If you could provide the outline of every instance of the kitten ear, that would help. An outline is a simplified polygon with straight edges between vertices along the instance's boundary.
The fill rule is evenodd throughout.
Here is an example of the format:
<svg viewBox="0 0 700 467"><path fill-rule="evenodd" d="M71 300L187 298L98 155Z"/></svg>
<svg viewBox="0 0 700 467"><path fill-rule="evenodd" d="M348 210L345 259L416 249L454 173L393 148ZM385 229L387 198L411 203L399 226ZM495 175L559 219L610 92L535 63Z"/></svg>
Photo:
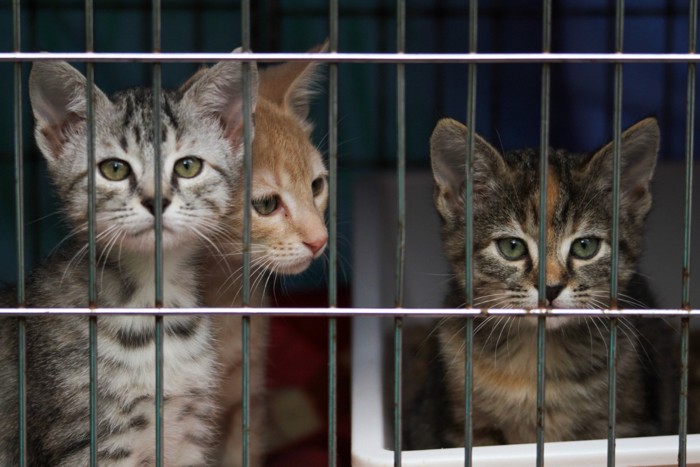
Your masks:
<svg viewBox="0 0 700 467"><path fill-rule="evenodd" d="M309 133L313 128L312 124L306 120L308 116L310 102L317 92L317 83L321 77L323 67L321 62L305 61L295 61L279 65L269 66L260 72L260 95L293 113ZM328 50L328 39L324 43L320 44L308 51L310 53L322 53Z"/></svg>
<svg viewBox="0 0 700 467"><path fill-rule="evenodd" d="M63 148L71 133L85 123L87 116L86 79L79 71L64 61L45 61L33 63L29 79L29 94L33 112L36 122L36 128L35 132L38 144L45 156L56 159L61 155ZM103 108L111 104L107 96L95 86L93 94L95 108Z"/></svg>
<svg viewBox="0 0 700 467"><path fill-rule="evenodd" d="M659 149L660 131L656 118L647 118L635 124L621 134L620 149L620 188L623 202L649 209L651 204L651 197L649 188L655 167L657 154ZM612 141L593 155L588 164L588 174L596 179L601 188L610 190L612 187L613 155L613 143Z"/></svg>
<svg viewBox="0 0 700 467"><path fill-rule="evenodd" d="M179 89L183 94L182 100L203 116L210 117L220 120L226 138L236 145L241 144L243 139L243 88L242 63L233 61L222 61L211 67L200 69ZM251 112L254 113L258 94L258 74L256 65L252 62L249 69L250 85ZM233 53L237 53L242 50L238 48Z"/></svg>
<svg viewBox="0 0 700 467"><path fill-rule="evenodd" d="M431 162L434 177L436 184L436 202L439 212L446 218L452 217L455 212L464 210L464 192L466 180L467 132L467 127L456 120L447 118L439 121L432 134L430 142ZM493 190L497 189L495 182L505 169L505 164L499 152L482 138L475 134L474 139L473 168L473 191L475 198L488 196Z"/></svg>

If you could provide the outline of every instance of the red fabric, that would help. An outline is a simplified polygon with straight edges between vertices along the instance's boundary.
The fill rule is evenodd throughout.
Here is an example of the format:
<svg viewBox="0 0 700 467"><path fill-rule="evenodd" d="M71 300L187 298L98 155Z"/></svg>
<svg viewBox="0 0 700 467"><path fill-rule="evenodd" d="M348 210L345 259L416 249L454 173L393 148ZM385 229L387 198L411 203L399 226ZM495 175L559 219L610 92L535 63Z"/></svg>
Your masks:
<svg viewBox="0 0 700 467"><path fill-rule="evenodd" d="M269 455L266 463L266 467L311 467L328 465L328 318L302 317L273 317L271 324L270 343L267 370L267 384L271 393L284 389L298 390L314 411L307 416L322 420L318 430L287 446L283 446ZM337 318L337 466L350 466L350 318ZM327 298L323 293L282 297L276 296L277 305L281 307L293 307L303 303L305 307L326 306ZM347 307L349 292L339 294L339 303Z"/></svg>

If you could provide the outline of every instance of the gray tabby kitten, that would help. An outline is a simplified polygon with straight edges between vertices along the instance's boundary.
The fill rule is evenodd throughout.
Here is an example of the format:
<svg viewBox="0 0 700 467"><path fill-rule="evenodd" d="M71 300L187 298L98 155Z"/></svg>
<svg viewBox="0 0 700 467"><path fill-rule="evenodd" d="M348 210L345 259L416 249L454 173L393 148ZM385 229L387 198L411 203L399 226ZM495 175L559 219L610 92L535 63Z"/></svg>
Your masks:
<svg viewBox="0 0 700 467"><path fill-rule="evenodd" d="M474 306L486 308L536 308L538 304L539 152L525 149L501 154L479 136L475 136L474 171ZM551 150L548 171L546 299L551 308L605 308L609 306L611 234L612 142L593 154L572 154L563 150ZM489 317L475 319L473 363L473 408L474 440L477 445L535 442L536 435L536 388L537 320L525 318ZM609 323L599 318L557 317L546 320L546 342L545 439L551 441L603 438L607 437ZM671 342L674 330L661 320L620 319L617 376L617 437L653 435L670 431L676 409L673 399L673 360L669 351L662 348ZM464 320L450 317L439 324L436 340L428 342L440 356L431 363L431 375L410 404L406 435L407 448L418 449L464 445ZM645 119L623 133L621 143L621 179L619 272L620 308L654 308L653 299L642 277L636 271L643 244L644 221L651 207L650 186L659 145L659 130L655 119ZM436 184L435 203L442 220L443 245L454 275L446 307L463 307L465 293L464 198L467 127L453 120L445 119L439 122L431 138L431 161ZM436 408L434 400L448 400Z"/></svg>
<svg viewBox="0 0 700 467"><path fill-rule="evenodd" d="M221 230L220 223L230 212L242 169L242 84L240 63L222 62L213 67L184 93L164 91L161 98L163 199L163 291L165 307L196 307L200 290L196 274L202 243ZM105 307L152 307L154 303L154 193L153 96L150 89L133 89L108 97L94 87L96 177L97 271L98 306ZM70 241L28 278L27 297L29 307L87 307L88 286L87 229L86 79L66 62L37 62L32 69L28 88L36 121L36 137L72 229ZM27 412L29 465L56 466L88 466L89 441L89 409L88 322L85 317L69 315L44 315L27 318ZM98 317L98 461L101 466L149 466L155 464L155 376L154 317L135 315L114 315ZM165 316L164 321L164 466L208 465L217 439L213 423L218 414L214 395L219 381L208 316ZM0 466L18 465L17 320L7 318L0 324L0 413L4 414L0 430ZM3 304L14 306L11 292L2 297ZM252 80L256 96L257 75L253 69Z"/></svg>

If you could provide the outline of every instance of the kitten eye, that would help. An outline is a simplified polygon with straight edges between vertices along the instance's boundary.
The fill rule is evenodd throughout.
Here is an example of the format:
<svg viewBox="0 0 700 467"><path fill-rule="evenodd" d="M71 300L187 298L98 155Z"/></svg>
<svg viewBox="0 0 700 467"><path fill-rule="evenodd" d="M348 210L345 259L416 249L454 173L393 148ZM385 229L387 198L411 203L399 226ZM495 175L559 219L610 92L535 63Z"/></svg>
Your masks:
<svg viewBox="0 0 700 467"><path fill-rule="evenodd" d="M523 240L516 238L503 238L496 241L497 247L504 258L511 261L519 260L525 257L527 253L527 247Z"/></svg>
<svg viewBox="0 0 700 467"><path fill-rule="evenodd" d="M570 253L574 258L586 260L592 258L598 253L600 246L600 239L589 237L591 238L579 238L574 240L571 246Z"/></svg>
<svg viewBox="0 0 700 467"><path fill-rule="evenodd" d="M180 159L175 163L174 170L177 175L183 178L192 178L200 174L202 170L203 166L203 161L199 158L193 156L189 156Z"/></svg>
<svg viewBox="0 0 700 467"><path fill-rule="evenodd" d="M108 159L99 163L99 169L101 173L107 180L114 181L121 181L127 178L131 173L131 166L126 162L119 159Z"/></svg>
<svg viewBox="0 0 700 467"><path fill-rule="evenodd" d="M278 196L270 196L268 197L261 198L252 201L252 205L255 210L261 215L266 216L271 214L277 209L278 205Z"/></svg>
<svg viewBox="0 0 700 467"><path fill-rule="evenodd" d="M324 187L325 181L323 177L317 177L312 183L312 192L314 197L315 197L322 193Z"/></svg>

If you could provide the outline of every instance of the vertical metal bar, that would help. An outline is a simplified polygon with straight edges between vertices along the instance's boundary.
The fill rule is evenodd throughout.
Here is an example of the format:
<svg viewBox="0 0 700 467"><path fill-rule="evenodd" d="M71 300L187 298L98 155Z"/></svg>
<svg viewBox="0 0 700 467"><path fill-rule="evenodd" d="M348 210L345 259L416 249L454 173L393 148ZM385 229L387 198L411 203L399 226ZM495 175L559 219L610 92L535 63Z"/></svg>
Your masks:
<svg viewBox="0 0 700 467"><path fill-rule="evenodd" d="M397 179L398 217L396 263L396 289L395 308L403 308L404 286L405 244L406 201L405 190L406 157L405 134L406 121L405 108L405 66L402 62L397 67ZM402 371L403 321L402 317L396 317L394 333L395 344L394 373L394 466L401 466L402 450ZM405 53L406 0L397 0L397 54Z"/></svg>
<svg viewBox="0 0 700 467"><path fill-rule="evenodd" d="M94 63L88 62L86 66L87 133L88 199L88 219L89 269L88 302L90 308L97 307L96 263L96 171L94 132ZM94 467L97 463L97 445L98 433L97 412L98 408L97 395L97 317L92 313L89 317L89 370L90 374L89 403L90 447L89 453L90 465ZM85 18L86 52L94 52L94 9L93 0L85 0Z"/></svg>
<svg viewBox="0 0 700 467"><path fill-rule="evenodd" d="M614 65L614 94L613 127L613 174L612 197L612 228L610 308L615 309L618 305L618 268L619 246L619 226L621 134L622 104L623 72L622 64L618 63ZM608 435L608 457L607 462L610 467L615 466L616 432L616 405L617 373L617 342L618 322L617 318L612 318L609 323L609 380ZM623 52L624 0L616 0L615 37L615 50L618 54Z"/></svg>
<svg viewBox="0 0 700 467"><path fill-rule="evenodd" d="M691 230L692 202L693 174L694 132L695 127L696 65L693 61L688 63L687 83L686 130L686 166L685 189L684 236L683 274L682 279L682 307L690 309L690 288ZM697 51L698 0L690 0L689 7L689 53L693 54Z"/></svg>
<svg viewBox="0 0 700 467"><path fill-rule="evenodd" d="M397 143L398 215L396 265L396 295L395 306L400 308L403 304L404 286L405 240L405 217L406 213L405 202L406 144L405 146L406 128L405 101L405 64L397 63ZM397 0L397 54L405 53L405 33L406 11L405 0Z"/></svg>
<svg viewBox="0 0 700 467"><path fill-rule="evenodd" d="M14 130L15 196L16 204L15 209L17 265L17 307L26 307L25 284L24 201L24 185L22 127L22 62L14 62ZM19 465L23 467L27 466L26 381L26 317L19 317L17 321L18 325L18 411ZM13 0L13 49L16 53L21 51L21 33L20 0Z"/></svg>
<svg viewBox="0 0 700 467"><path fill-rule="evenodd" d="M252 173L252 104L250 71L251 63L243 62L242 67L243 91L244 155L244 205L243 246L243 279L242 306L247 308L250 304L250 252L251 236L250 227L251 211L249 207L251 203ZM242 323L242 418L242 466L247 467L250 462L249 436L250 424L250 316L246 315L241 317ZM250 0L242 0L241 7L242 48L244 52L250 52L250 14Z"/></svg>
<svg viewBox="0 0 700 467"><path fill-rule="evenodd" d="M331 308L337 307L337 183L338 158L338 63L329 63L329 149L329 275L329 304ZM328 337L329 341L328 358L328 395L329 399L328 414L328 467L335 467L337 462L337 403L336 399L337 393L337 318L331 317L328 324ZM329 48L331 53L338 52L338 45L339 9L338 0L329 0L329 17L330 41Z"/></svg>
<svg viewBox="0 0 700 467"><path fill-rule="evenodd" d="M402 381L402 363L403 331L403 319L397 316L394 321L394 402L393 412L394 422L394 466L402 466L402 393L401 389Z"/></svg>
<svg viewBox="0 0 700 467"><path fill-rule="evenodd" d="M688 63L686 123L686 153L685 188L684 237L683 271L682 278L682 308L691 309L690 299L691 241L692 213L693 165L695 118L696 63ZM689 349L689 334L690 322L689 318L682 318L681 323L681 374L679 392L679 445L678 462L680 466L685 466L687 462L687 429L688 407L688 371ZM695 53L697 48L698 0L691 0L689 4L689 53Z"/></svg>
<svg viewBox="0 0 700 467"><path fill-rule="evenodd" d="M250 63L242 62L243 92L243 105L247 105L248 113L243 109L244 128L244 206L250 206L251 202L252 156L251 145L250 118L250 91L249 87L250 71ZM244 209L243 224L243 279L242 302L244 307L249 306L250 296L250 222L251 216L250 209ZM250 52L250 0L243 0L241 3L241 25L242 29L241 46L243 52Z"/></svg>
<svg viewBox="0 0 700 467"><path fill-rule="evenodd" d="M550 64L543 64L541 78L541 123L540 146L540 165L539 169L540 181L540 204L539 208L538 255L538 300L540 308L547 306L546 299L547 231L547 214L549 139L550 109ZM537 390L536 413L536 465L540 467L544 465L545 420L546 332L546 316L539 316L537 325ZM552 4L551 0L543 0L542 38L542 49L545 53L551 51L551 38Z"/></svg>
<svg viewBox="0 0 700 467"><path fill-rule="evenodd" d="M153 62L152 66L153 74L153 120L154 180L155 248L155 303L156 309L162 307L164 303L163 288L162 216L162 185L161 128L161 99L162 95L161 64ZM156 467L162 467L164 459L163 422L163 316L158 314L155 318L155 362L156 366L155 383L155 408L156 412L155 437L155 443ZM161 52L161 5L160 0L153 0L153 25L153 53Z"/></svg>
<svg viewBox="0 0 700 467"><path fill-rule="evenodd" d="M405 250L405 105L405 72L404 65L400 63L397 66L397 157L398 215L397 238L396 267L396 289L395 308L401 308L403 304L403 290ZM403 321L402 317L396 317L394 327L394 466L400 466L402 454L402 393L401 389L402 379L402 339ZM404 39L405 3L401 0L397 1L397 53L403 52Z"/></svg>
<svg viewBox="0 0 700 467"><path fill-rule="evenodd" d="M688 371L689 349L689 318L681 318L681 351L680 374L679 397L679 429L678 466L685 467L687 463L687 418L688 396Z"/></svg>
<svg viewBox="0 0 700 467"><path fill-rule="evenodd" d="M468 66L467 112L467 141L465 171L465 301L465 308L472 308L474 299L473 289L473 162L476 125L477 65L471 62ZM465 396L464 432L465 442L464 463L465 467L470 467L472 463L473 431L472 404L473 382L473 317L467 317L465 325L464 368L465 374L464 378ZM469 53L477 53L478 25L478 0L469 0Z"/></svg>

